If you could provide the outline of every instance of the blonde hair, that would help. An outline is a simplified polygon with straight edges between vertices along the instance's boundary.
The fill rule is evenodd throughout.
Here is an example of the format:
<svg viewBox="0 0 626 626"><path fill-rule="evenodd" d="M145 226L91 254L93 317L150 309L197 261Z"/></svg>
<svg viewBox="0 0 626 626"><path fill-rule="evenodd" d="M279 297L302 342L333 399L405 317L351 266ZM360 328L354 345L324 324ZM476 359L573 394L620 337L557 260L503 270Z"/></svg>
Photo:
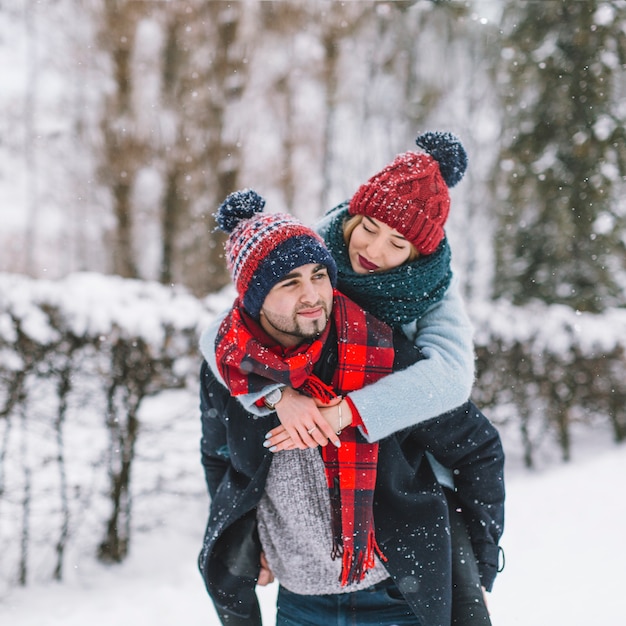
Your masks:
<svg viewBox="0 0 626 626"><path fill-rule="evenodd" d="M358 225L362 222L364 216L361 213L347 217L344 221L343 226L343 236L346 246L348 246L353 232ZM410 253L406 262L411 262L417 259L420 255L416 247L412 243L408 242L410 246Z"/></svg>

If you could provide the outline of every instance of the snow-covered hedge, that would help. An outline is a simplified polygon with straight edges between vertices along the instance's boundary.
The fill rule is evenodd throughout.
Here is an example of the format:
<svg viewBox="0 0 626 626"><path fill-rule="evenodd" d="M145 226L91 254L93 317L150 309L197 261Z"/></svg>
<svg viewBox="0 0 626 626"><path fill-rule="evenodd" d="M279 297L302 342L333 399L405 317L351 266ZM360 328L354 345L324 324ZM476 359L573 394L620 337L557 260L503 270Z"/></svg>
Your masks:
<svg viewBox="0 0 626 626"><path fill-rule="evenodd" d="M79 528L88 528L101 559L119 561L127 554L131 520L131 472L141 426L138 413L143 402L150 395L197 381L200 359L197 348L199 330L214 313L185 291L156 284L92 274L77 274L60 281L32 280L23 276L0 274L0 554L0 579L26 583L34 569L47 569L50 575L61 579L66 549Z"/></svg>
<svg viewBox="0 0 626 626"><path fill-rule="evenodd" d="M626 309L611 309L600 315L580 312L565 306L536 302L520 308L503 301L471 306L471 314L476 327L477 377L474 399L494 421L504 427L511 426L518 432L526 466L533 466L536 452L556 437L564 460L569 460L571 456L573 426L582 423L600 427L610 425L615 442L626 440Z"/></svg>
<svg viewBox="0 0 626 626"><path fill-rule="evenodd" d="M98 552L101 559L122 560L129 548L132 508L134 527L155 523L162 508L175 505L175 497L193 494L206 499L199 456L200 433L197 391L200 356L196 345L202 328L233 300L232 290L200 301L182 289L94 274L77 274L58 281L33 280L22 276L0 274L0 555L0 586L51 577L62 578L70 555ZM573 423L603 424L619 442L626 437L626 310L612 310L600 316L578 313L567 308L537 303L520 309L502 302L470 307L476 330L478 377L473 399L506 434L505 443L513 434L521 444L528 466L555 435L565 458L569 458Z"/></svg>

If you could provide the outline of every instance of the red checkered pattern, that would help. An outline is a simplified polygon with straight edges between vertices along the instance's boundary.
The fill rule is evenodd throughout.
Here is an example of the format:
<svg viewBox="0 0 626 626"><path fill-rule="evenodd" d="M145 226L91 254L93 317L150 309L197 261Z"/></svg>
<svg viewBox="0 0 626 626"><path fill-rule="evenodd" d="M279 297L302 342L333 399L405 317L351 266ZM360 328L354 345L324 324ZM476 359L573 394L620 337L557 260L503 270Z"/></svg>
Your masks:
<svg viewBox="0 0 626 626"><path fill-rule="evenodd" d="M235 306L221 324L216 341L216 356L221 375L233 395L241 395L261 390L272 382L287 385L325 402L371 383L392 371L394 356L392 330L335 290L333 305L333 320L338 334L338 363L331 388L312 373L321 355L328 333L328 327L320 338L299 347L285 356L281 347L271 348L274 342L241 306ZM342 557L341 584L345 585L362 579L374 563L375 554L384 559L375 539L372 508L378 456L378 443L368 443L355 427L343 430L340 448L328 444L322 450L331 502L331 517L333 528L332 557Z"/></svg>

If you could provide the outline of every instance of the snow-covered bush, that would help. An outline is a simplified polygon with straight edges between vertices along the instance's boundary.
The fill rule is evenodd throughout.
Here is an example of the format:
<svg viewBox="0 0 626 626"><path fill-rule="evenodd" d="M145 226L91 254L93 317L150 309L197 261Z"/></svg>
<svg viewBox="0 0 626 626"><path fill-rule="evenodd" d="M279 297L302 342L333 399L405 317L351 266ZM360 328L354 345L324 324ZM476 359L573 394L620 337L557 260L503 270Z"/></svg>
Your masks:
<svg viewBox="0 0 626 626"><path fill-rule="evenodd" d="M476 327L477 377L474 399L499 426L518 429L525 463L529 467L533 466L535 453L555 435L564 460L571 459L572 427L581 423L592 426L610 424L615 442L626 440L626 309L609 309L602 314L583 313L561 305L550 305L537 301L523 307L515 307L504 300L472 306L471 313Z"/></svg>
<svg viewBox="0 0 626 626"><path fill-rule="evenodd" d="M101 559L116 561L123 559L128 549L131 513L131 475L137 440L141 427L138 413L144 399L162 390L182 387L197 379L200 361L197 345L199 329L214 314L200 301L182 290L157 284L92 274L77 274L60 281L33 280L19 275L0 274L0 551L2 555L0 578L26 583L33 569L46 569L54 578L62 578L65 551L78 530L88 531Z"/></svg>

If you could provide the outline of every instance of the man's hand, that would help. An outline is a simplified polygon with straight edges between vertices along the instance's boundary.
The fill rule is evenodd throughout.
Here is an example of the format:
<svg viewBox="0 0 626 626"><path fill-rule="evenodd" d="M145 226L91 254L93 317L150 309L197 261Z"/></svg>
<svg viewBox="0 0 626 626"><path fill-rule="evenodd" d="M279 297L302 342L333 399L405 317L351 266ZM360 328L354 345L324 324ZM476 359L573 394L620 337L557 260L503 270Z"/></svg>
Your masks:
<svg viewBox="0 0 626 626"><path fill-rule="evenodd" d="M312 398L303 395L288 387L283 390L283 396L275 407L281 425L268 432L266 441L264 445L274 452L296 448L300 449L313 448L319 445L325 446L330 441L337 446L341 444L333 427ZM339 397L324 405L322 411L326 411L330 407L336 407L343 399ZM338 409L333 409L336 414Z"/></svg>
<svg viewBox="0 0 626 626"><path fill-rule="evenodd" d="M274 576L268 565L264 552L261 552L260 557L260 570L258 578L257 585L262 586L266 586L274 581Z"/></svg>

